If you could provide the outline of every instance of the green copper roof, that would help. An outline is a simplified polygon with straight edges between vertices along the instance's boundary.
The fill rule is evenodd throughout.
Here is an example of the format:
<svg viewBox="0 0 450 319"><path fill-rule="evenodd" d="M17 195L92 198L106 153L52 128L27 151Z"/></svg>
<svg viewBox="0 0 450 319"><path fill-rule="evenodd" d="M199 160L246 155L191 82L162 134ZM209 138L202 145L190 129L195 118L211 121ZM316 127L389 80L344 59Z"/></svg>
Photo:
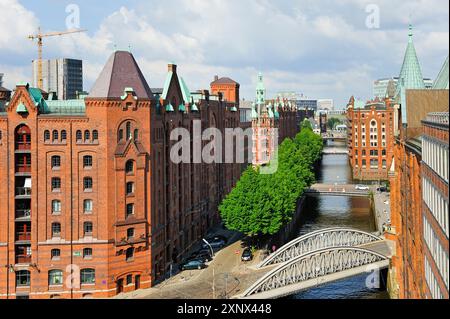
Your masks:
<svg viewBox="0 0 450 319"><path fill-rule="evenodd" d="M433 89L449 89L449 57L447 54L447 57L434 83L433 84Z"/></svg>
<svg viewBox="0 0 450 319"><path fill-rule="evenodd" d="M167 106L166 104L166 111L169 112L174 112L174 108L170 102Z"/></svg>
<svg viewBox="0 0 450 319"><path fill-rule="evenodd" d="M190 93L190 92L183 78L182 77L178 77L179 79L179 83L182 93L183 98L185 102L186 103L187 103L191 100Z"/></svg>
<svg viewBox="0 0 450 319"><path fill-rule="evenodd" d="M252 119L256 119L260 116L259 115L255 107L255 103L252 103L251 112L251 117Z"/></svg>
<svg viewBox="0 0 450 319"><path fill-rule="evenodd" d="M165 100L166 98L167 100L167 96L169 88L173 74L172 70L171 72L170 70L167 75L163 89L163 92L161 97Z"/></svg>
<svg viewBox="0 0 450 319"><path fill-rule="evenodd" d="M28 90L28 91L30 95L34 101L36 106L39 108L40 112L41 112L45 113L47 110L47 104L42 95L41 89L29 87Z"/></svg>
<svg viewBox="0 0 450 319"><path fill-rule="evenodd" d="M233 112L237 112L237 108L234 106L230 108L230 111Z"/></svg>
<svg viewBox="0 0 450 319"><path fill-rule="evenodd" d="M82 98L78 100L57 100L47 101L47 109L45 113L51 115L74 115L76 116L85 115L85 102Z"/></svg>
<svg viewBox="0 0 450 319"><path fill-rule="evenodd" d="M425 89L425 85L422 74L420 65L415 49L413 42L413 36L412 27L410 24L409 29L409 38L407 47L404 58L403 64L401 69L397 86L396 95L397 96L396 100L400 100L402 107L402 123L406 124L407 120L406 89Z"/></svg>
<svg viewBox="0 0 450 319"><path fill-rule="evenodd" d="M191 111L194 112L198 112L199 111L197 106L193 101L191 104Z"/></svg>
<svg viewBox="0 0 450 319"><path fill-rule="evenodd" d="M178 108L179 111L185 113L186 113L186 108L184 104L185 103L181 103Z"/></svg>
<svg viewBox="0 0 450 319"><path fill-rule="evenodd" d="M263 76L262 73L259 73L258 75L258 79L256 89L256 103L259 104L263 104L265 103L265 99L266 91L263 80Z"/></svg>
<svg viewBox="0 0 450 319"><path fill-rule="evenodd" d="M24 104L22 103L21 103L17 106L16 111L18 113L28 113L28 111Z"/></svg>

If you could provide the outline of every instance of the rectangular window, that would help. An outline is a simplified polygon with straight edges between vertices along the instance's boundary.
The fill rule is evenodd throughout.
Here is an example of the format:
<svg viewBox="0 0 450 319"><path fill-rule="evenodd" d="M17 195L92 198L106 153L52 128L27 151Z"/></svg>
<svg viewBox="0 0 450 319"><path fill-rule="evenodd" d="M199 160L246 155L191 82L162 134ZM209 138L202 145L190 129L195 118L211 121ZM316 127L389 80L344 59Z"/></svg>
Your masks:
<svg viewBox="0 0 450 319"><path fill-rule="evenodd" d="M59 178L53 178L52 177L51 182L52 191L60 191L61 187L61 179Z"/></svg>

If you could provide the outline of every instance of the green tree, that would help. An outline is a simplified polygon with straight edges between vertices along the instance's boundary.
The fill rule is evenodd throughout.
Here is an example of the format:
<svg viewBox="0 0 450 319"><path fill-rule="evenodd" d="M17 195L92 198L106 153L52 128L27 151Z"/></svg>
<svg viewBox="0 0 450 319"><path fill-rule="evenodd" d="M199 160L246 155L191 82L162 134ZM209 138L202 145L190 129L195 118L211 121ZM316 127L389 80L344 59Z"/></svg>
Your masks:
<svg viewBox="0 0 450 319"><path fill-rule="evenodd" d="M275 234L292 219L298 200L302 195L305 188L310 186L314 181L313 165L320 157L323 145L321 137L312 132L310 122L306 120L309 124L302 125L302 131L293 139L286 139L278 146L278 170L273 174L260 174L259 169L249 166L242 175L236 186L225 198L219 207L220 214L228 229L239 231L251 236L271 235Z"/></svg>

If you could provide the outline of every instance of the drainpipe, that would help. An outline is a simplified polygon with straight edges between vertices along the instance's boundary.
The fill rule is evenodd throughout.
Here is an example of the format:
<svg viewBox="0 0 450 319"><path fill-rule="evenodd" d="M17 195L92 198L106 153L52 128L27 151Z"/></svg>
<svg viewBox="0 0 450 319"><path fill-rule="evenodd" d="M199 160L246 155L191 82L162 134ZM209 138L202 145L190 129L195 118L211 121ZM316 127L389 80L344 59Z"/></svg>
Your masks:
<svg viewBox="0 0 450 319"><path fill-rule="evenodd" d="M71 277L73 281L72 275L73 277L73 136L73 132L72 121L70 124L70 180L70 255L71 273ZM70 289L70 294L72 300L73 298L73 284L71 284Z"/></svg>

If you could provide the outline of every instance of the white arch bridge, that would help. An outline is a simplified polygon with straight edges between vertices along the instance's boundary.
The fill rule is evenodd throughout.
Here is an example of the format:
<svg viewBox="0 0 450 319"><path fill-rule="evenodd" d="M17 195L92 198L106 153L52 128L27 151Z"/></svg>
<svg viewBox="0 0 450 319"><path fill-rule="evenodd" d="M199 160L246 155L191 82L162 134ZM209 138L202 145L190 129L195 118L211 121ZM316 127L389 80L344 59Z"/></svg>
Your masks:
<svg viewBox="0 0 450 319"><path fill-rule="evenodd" d="M391 254L390 247L384 239L373 234L353 229L336 227L316 231L305 235L291 241L269 256L258 265L255 270L259 272L267 268L267 272L263 272L262 276L236 298L263 299L269 299L282 297L322 284L365 273L369 273L378 281L380 274L373 271L388 268Z"/></svg>

